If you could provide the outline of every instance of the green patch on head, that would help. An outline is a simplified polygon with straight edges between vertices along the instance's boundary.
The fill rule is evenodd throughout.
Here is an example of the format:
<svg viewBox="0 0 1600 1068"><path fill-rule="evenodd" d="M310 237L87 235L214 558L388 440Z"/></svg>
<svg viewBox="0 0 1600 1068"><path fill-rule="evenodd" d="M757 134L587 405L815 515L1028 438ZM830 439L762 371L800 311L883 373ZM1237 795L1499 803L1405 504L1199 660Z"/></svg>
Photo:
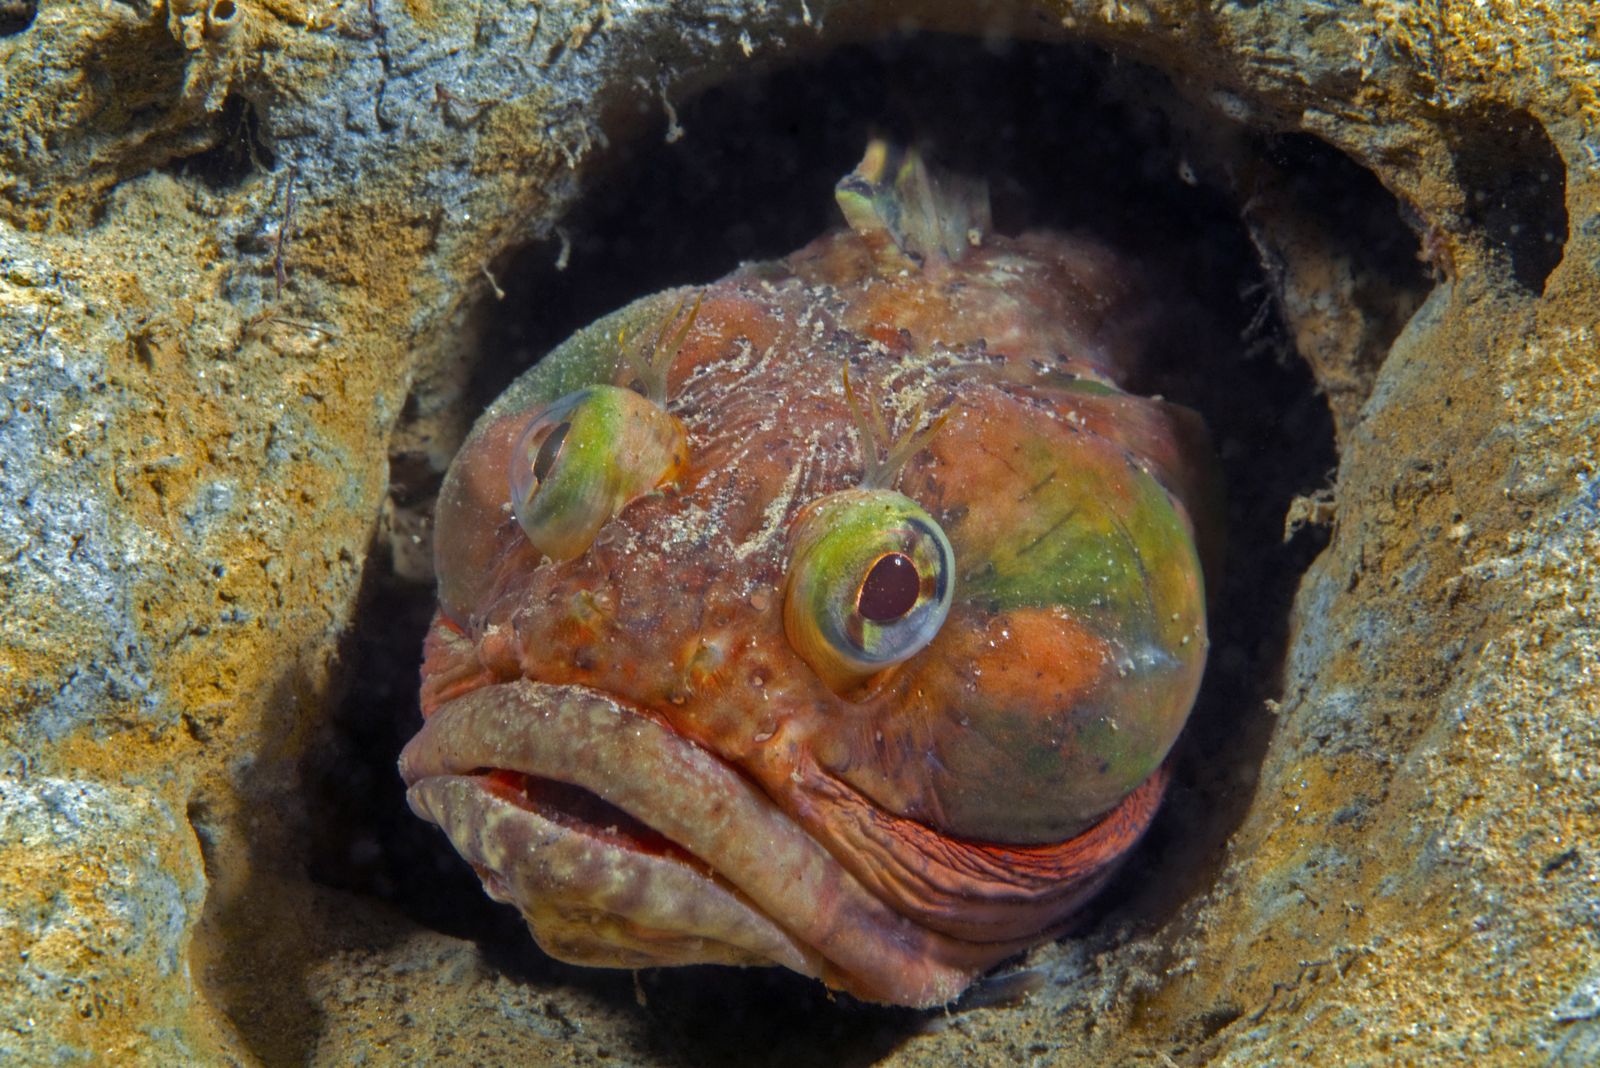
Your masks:
<svg viewBox="0 0 1600 1068"><path fill-rule="evenodd" d="M1065 607L1081 618L1098 620L1106 633L1143 634L1166 642L1180 639L1180 629L1170 626L1173 606L1186 602L1199 567L1188 525L1165 489L1150 475L1128 462L1118 448L1098 439L1083 438L1073 455L1064 455L1058 444L1030 435L1015 458L1020 475L1015 490L995 492L989 501L998 514L980 518L975 532L971 515L956 536L969 545L963 564L964 596L1003 611L1026 607Z"/></svg>
<svg viewBox="0 0 1600 1068"><path fill-rule="evenodd" d="M578 330L531 367L495 402L484 422L513 410L538 408L590 385L615 383L621 371L632 370L624 354L624 346L646 342L657 337L694 292L686 287L667 290L635 301Z"/></svg>

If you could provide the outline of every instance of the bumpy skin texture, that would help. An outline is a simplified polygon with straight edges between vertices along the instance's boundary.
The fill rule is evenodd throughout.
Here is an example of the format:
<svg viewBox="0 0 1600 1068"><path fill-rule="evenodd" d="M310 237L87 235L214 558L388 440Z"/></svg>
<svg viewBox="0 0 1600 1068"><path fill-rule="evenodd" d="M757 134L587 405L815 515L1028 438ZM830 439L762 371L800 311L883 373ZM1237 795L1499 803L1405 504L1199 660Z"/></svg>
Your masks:
<svg viewBox="0 0 1600 1068"><path fill-rule="evenodd" d="M1142 297L1130 268L1098 244L1059 234L963 237L954 198L916 200L859 179L840 195L851 225L778 262L749 266L704 289L649 296L578 333L512 386L483 417L447 475L437 517L440 611L429 638L423 683L424 727L400 762L414 811L444 828L495 897L518 905L544 949L569 961L624 967L700 962L781 964L868 999L925 1007L951 1000L987 967L1054 932L1136 842L1162 797L1165 757L1192 705L1207 650L1200 556L1189 502L1209 499L1205 435L1189 411L1122 392L1119 384L1141 355ZM847 363L854 390L902 440L931 417L944 420L890 482L942 526L955 555L951 610L929 645L854 689L821 678L785 635L784 601L797 519L821 497L860 486L872 442L849 408L841 373ZM687 428L688 468L661 490L628 503L576 558L553 563L531 546L507 506L507 468L519 435L546 405L593 382L628 382L618 345L663 334L697 295L700 307L666 369L666 408Z"/></svg>

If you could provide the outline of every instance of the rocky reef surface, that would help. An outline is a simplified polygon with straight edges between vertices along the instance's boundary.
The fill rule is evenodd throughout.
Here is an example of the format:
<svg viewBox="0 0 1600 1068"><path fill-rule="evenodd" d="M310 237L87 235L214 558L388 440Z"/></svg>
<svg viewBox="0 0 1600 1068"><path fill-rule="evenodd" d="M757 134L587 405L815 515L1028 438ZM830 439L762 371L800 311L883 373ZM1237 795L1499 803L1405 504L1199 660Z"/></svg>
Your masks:
<svg viewBox="0 0 1600 1068"><path fill-rule="evenodd" d="M0 1062L43 1063L811 1063L1596 1063L1600 1058L1600 250L1600 56L1593 4L1293 0L1283 4L1043 0L1039 4L374 0L0 0L0 922ZM1244 384L1294 366L1330 425L1330 464L1274 504L1236 476L1231 494L1302 546L1281 602L1234 589L1223 607L1257 621L1218 660L1167 816L1110 906L951 1013L919 1014L832 1003L801 980L759 972L596 974L543 962L435 842L382 830L400 792L385 767L413 722L416 619L426 620L428 496L485 390L533 354L514 313L559 311L586 257L673 272L670 244L629 246L622 222L601 249L576 222L609 184L640 182L645 141L695 153L693 101L913 29L954 35L989 63L1084 64L1148 116L1183 185L1214 190L1252 254L1265 349L1207 374ZM848 127L843 83L812 90L804 115L774 91L744 121ZM1359 216L1330 210L1349 188L1395 217L1403 265L1379 255ZM1004 126L1007 103L974 93L963 124ZM703 235L735 261L752 250L730 229ZM693 203L692 168L657 203ZM592 296L590 314L660 285Z"/></svg>

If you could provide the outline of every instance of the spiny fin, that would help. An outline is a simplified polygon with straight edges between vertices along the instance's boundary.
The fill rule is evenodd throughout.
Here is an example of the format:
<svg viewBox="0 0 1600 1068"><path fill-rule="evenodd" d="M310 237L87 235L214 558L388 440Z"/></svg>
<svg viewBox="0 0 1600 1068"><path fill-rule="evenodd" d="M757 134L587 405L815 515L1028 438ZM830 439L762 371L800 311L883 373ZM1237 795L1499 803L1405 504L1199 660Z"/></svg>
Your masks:
<svg viewBox="0 0 1600 1068"><path fill-rule="evenodd" d="M983 179L931 169L916 149L902 149L881 139L870 141L862 162L836 185L836 199L849 226L867 243L880 267L895 270L925 266L934 262L957 262L970 247L978 244L991 225L988 189Z"/></svg>

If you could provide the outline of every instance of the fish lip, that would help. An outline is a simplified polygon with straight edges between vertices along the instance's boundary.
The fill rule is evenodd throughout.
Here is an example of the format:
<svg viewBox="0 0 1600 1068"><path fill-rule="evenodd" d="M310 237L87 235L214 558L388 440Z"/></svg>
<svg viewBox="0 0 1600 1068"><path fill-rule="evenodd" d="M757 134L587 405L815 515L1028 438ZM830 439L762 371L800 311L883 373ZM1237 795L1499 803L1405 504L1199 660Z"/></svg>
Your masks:
<svg viewBox="0 0 1600 1068"><path fill-rule="evenodd" d="M401 753L399 768L413 812L439 826L477 871L490 898L519 907L541 945L557 957L576 963L639 967L679 963L778 963L807 975L820 975L823 962L719 874L715 867L618 804L619 800L641 809L661 791L636 789L630 779L649 781L649 777L610 775L602 785L585 753L604 742L605 731L574 729L603 715L614 731L644 731L647 723L683 748L680 760L699 747L612 697L584 687L519 682L481 685L440 707ZM578 788L565 798L550 799L548 784ZM607 804L621 829L591 805L595 798ZM569 917L582 914L589 922L575 924Z"/></svg>
<svg viewBox="0 0 1600 1068"><path fill-rule="evenodd" d="M521 910L537 942L553 956L577 964L635 968L692 963L779 964L811 977L823 974L823 961L695 859L632 848L601 828L574 826L559 809L529 808L489 785L489 775L427 776L408 790L408 801L417 814L439 825L463 858L473 865L490 897Z"/></svg>
<svg viewBox="0 0 1600 1068"><path fill-rule="evenodd" d="M679 733L612 696L590 688L519 680L479 687L440 706L403 750L398 766L414 810L437 823L422 794L486 769L502 769L579 786L640 821L707 866L751 911L789 934L808 967L774 959L870 1000L926 1007L951 1001L979 973L1036 940L974 944L927 929L893 909L855 878L827 849L734 767ZM616 860L627 844L594 840ZM639 873L632 857L619 858L630 879ZM511 871L494 872L504 887Z"/></svg>

